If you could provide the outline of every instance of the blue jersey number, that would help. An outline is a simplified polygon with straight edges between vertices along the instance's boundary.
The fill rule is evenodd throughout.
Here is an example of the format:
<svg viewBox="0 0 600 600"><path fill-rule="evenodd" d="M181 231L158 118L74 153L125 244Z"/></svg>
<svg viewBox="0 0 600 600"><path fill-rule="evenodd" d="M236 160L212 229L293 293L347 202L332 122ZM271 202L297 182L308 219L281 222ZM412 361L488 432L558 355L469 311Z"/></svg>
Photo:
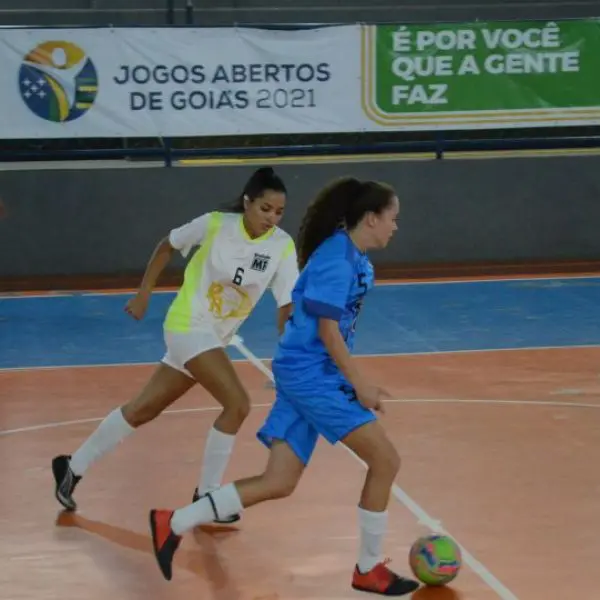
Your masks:
<svg viewBox="0 0 600 600"><path fill-rule="evenodd" d="M353 317L349 333L354 333L356 329L356 324L364 302L364 297L368 291L368 287L366 281L366 273L358 273L358 286L361 292L361 296L357 300L352 308L353 312Z"/></svg>
<svg viewBox="0 0 600 600"><path fill-rule="evenodd" d="M366 278L366 274L364 273L359 273L358 276L358 285L362 292L363 297L367 292L368 288L367 284L365 280Z"/></svg>

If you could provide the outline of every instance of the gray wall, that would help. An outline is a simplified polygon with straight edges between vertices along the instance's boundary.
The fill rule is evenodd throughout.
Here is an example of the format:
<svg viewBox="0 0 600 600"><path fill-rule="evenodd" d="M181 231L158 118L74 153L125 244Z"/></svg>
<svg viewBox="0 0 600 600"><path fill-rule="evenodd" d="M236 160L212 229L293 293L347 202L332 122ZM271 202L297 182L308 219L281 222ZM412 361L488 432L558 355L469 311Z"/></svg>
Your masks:
<svg viewBox="0 0 600 600"><path fill-rule="evenodd" d="M403 205L397 236L387 250L373 254L375 264L410 263L414 264L495 261L600 259L600 156L511 159L374 162L335 164L288 164L275 167L290 188L289 203L283 226L295 236L304 209L317 190L330 179L348 174L387 181L395 185ZM0 171L0 192L11 215L0 223L0 279L46 275L66 275L141 272L155 244L170 229L234 197L255 166L221 167L88 169L23 171Z"/></svg>

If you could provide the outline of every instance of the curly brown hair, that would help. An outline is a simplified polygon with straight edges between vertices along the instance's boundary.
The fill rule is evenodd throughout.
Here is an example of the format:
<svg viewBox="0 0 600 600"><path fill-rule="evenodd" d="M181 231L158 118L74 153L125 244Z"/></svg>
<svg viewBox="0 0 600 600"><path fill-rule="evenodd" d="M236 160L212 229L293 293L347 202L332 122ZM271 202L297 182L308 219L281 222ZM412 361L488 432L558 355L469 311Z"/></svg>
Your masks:
<svg viewBox="0 0 600 600"><path fill-rule="evenodd" d="M373 181L363 181L350 177L346 177L332 182L320 191L308 207L300 226L297 244L298 262L301 269L305 266L312 254L324 240L331 236L337 229L344 227L349 230L354 229L366 213L371 212L379 214L390 205L395 194L393 188L386 184Z"/></svg>

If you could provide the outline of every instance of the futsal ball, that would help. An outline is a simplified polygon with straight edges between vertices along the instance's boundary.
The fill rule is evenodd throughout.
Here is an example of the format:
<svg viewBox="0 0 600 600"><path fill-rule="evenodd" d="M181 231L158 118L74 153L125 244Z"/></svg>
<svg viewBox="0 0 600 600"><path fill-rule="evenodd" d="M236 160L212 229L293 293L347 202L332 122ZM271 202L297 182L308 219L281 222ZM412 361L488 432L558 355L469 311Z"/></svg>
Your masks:
<svg viewBox="0 0 600 600"><path fill-rule="evenodd" d="M462 558L460 548L448 535L434 534L419 538L411 547L409 558L410 566L414 574L422 583L432 586L442 586L452 581L458 574L462 564Z"/></svg>

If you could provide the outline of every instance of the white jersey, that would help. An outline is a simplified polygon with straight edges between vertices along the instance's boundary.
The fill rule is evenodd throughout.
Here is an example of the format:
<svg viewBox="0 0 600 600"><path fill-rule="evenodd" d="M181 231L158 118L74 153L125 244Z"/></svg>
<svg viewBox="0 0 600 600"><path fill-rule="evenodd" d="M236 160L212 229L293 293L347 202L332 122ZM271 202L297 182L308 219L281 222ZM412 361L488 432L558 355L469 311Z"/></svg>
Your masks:
<svg viewBox="0 0 600 600"><path fill-rule="evenodd" d="M271 289L278 307L291 303L291 294L298 277L297 257L294 243L290 235L276 227L257 239L250 238L245 229L241 213L210 212L172 231L169 235L169 243L186 257L194 246L199 246L185 269L184 282L168 311L165 322L165 330L173 332L188 332L194 328L210 326L226 344L250 314L267 288Z"/></svg>

